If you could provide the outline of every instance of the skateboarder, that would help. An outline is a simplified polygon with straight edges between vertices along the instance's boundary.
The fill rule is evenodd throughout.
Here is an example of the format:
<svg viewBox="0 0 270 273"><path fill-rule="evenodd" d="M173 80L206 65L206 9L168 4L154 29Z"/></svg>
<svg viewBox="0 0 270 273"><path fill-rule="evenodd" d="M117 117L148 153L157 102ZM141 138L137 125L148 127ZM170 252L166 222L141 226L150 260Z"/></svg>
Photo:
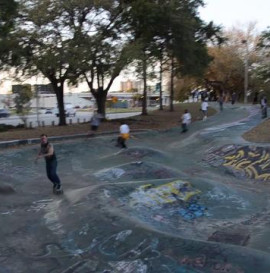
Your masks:
<svg viewBox="0 0 270 273"><path fill-rule="evenodd" d="M127 148L126 143L126 139L127 141L130 137L130 129L128 125L126 124L124 123L126 122L121 122L121 125L119 129L120 133L119 137L118 137L116 146L123 148Z"/></svg>
<svg viewBox="0 0 270 273"><path fill-rule="evenodd" d="M202 101L201 108L202 113L203 111L203 120L206 120L207 119L207 115L208 105L207 101Z"/></svg>
<svg viewBox="0 0 270 273"><path fill-rule="evenodd" d="M187 108L184 112L184 114L182 116L182 133L184 133L188 131L188 126L191 122L191 115L188 111Z"/></svg>
<svg viewBox="0 0 270 273"><path fill-rule="evenodd" d="M41 147L36 159L36 161L40 158L45 158L46 166L46 170L48 179L53 183L53 192L57 194L61 194L62 192L61 182L56 172L57 168L57 159L55 154L54 149L52 144L48 142L48 139L46 134L42 134L40 137L41 141Z"/></svg>

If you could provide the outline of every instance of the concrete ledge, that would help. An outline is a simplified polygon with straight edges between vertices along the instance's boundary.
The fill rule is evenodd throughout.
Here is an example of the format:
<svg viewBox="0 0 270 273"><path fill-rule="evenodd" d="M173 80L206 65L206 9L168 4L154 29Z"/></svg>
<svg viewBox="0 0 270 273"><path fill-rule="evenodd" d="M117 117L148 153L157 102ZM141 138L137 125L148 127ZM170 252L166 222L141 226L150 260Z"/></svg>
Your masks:
<svg viewBox="0 0 270 273"><path fill-rule="evenodd" d="M32 139L26 139L18 140L4 141L0 142L0 148L5 149L3 148L8 148L25 145L38 144L40 143L40 138L34 138ZM73 135L55 136L53 136L47 138L51 141L62 141L76 139L85 138L89 137L88 134L77 134ZM118 131L109 131L107 132L97 133L93 138L104 135L111 135L118 134ZM152 131L156 131L154 130L139 129L137 130L132 130L133 133L147 132Z"/></svg>

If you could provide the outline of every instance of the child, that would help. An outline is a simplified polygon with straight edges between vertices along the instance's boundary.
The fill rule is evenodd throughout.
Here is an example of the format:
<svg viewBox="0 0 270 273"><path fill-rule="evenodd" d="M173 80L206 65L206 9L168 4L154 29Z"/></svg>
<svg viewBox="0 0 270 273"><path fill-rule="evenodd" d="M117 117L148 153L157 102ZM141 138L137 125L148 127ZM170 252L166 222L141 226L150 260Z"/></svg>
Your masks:
<svg viewBox="0 0 270 273"><path fill-rule="evenodd" d="M187 126L191 123L191 115L188 111L187 108L184 112L184 114L182 116L182 133L186 132L188 130Z"/></svg>
<svg viewBox="0 0 270 273"><path fill-rule="evenodd" d="M119 129L120 133L120 134L117 140L117 144L116 146L123 148L127 148L126 144L126 140L128 140L130 136L130 130L128 125L123 122L121 122L121 125Z"/></svg>

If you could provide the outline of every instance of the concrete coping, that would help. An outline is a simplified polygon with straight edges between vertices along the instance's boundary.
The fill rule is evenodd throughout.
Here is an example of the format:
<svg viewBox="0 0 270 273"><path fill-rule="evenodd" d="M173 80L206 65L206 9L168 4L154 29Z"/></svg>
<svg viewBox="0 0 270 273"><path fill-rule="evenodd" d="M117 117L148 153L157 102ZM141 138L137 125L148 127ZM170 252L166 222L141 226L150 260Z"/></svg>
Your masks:
<svg viewBox="0 0 270 273"><path fill-rule="evenodd" d="M5 149L3 148L8 148L25 145L39 144L40 142L40 138L33 138L31 139L14 140L6 141L1 141L0 144L0 148ZM51 141L59 141L70 140L74 139L85 138L89 137L88 134L84 133L85 134L64 135L60 136L50 136L47 138ZM107 132L97 133L96 136L118 134L118 131L109 131ZM154 131L156 130L138 129L136 130L132 130L132 132L136 133L143 132Z"/></svg>

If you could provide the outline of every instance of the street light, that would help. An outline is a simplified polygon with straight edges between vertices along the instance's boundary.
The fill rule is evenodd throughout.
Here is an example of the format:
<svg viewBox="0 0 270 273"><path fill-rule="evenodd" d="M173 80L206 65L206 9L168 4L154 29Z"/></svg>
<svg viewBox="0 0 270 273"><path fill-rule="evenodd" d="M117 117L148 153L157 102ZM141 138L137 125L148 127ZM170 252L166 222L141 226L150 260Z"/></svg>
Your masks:
<svg viewBox="0 0 270 273"><path fill-rule="evenodd" d="M244 104L247 104L248 88L248 45L247 40L242 40L242 44L246 45L245 46L244 63Z"/></svg>

